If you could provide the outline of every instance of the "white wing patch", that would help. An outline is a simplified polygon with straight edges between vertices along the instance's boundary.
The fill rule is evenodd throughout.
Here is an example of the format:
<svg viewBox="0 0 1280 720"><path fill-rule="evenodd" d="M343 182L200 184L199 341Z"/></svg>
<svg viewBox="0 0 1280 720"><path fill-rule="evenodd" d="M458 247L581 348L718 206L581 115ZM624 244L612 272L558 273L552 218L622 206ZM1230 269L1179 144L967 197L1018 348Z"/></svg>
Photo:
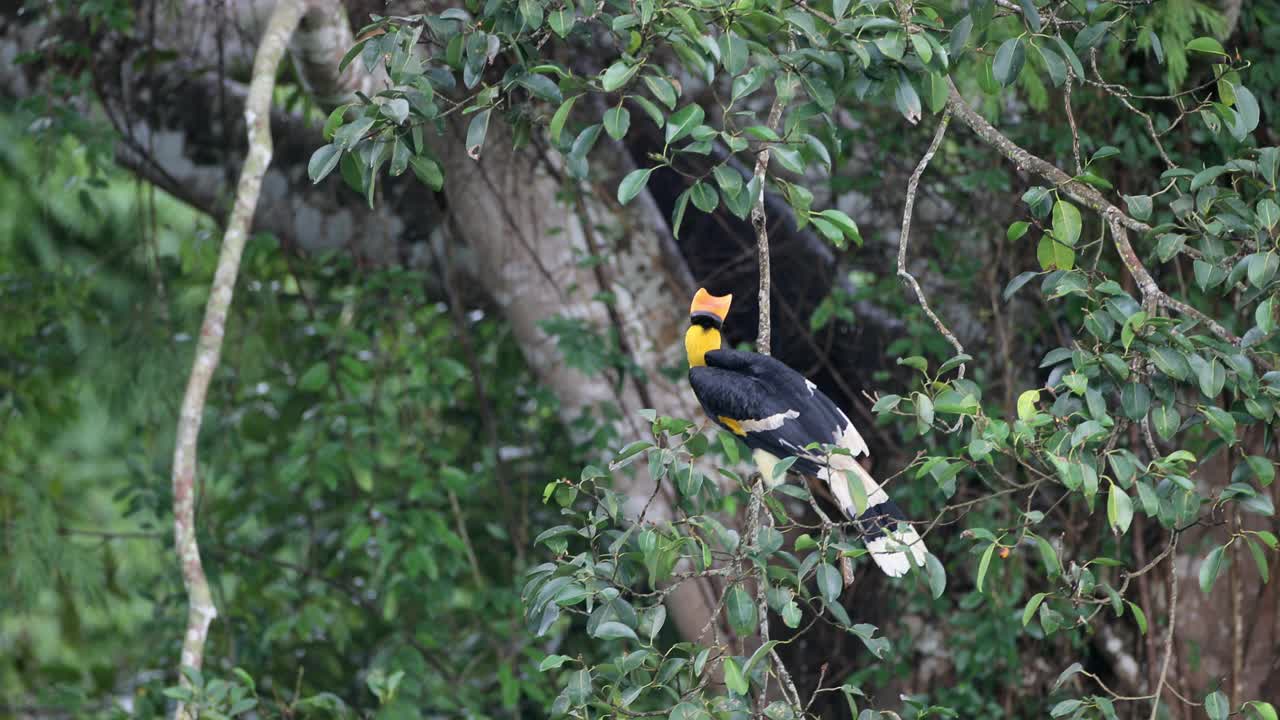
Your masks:
<svg viewBox="0 0 1280 720"><path fill-rule="evenodd" d="M786 420L799 417L799 412L794 410L787 410L789 411L768 416L762 419L754 420L743 420L738 422L744 432L759 432L776 430L782 426Z"/></svg>
<svg viewBox="0 0 1280 720"><path fill-rule="evenodd" d="M833 438L834 444L850 451L853 456L869 455L869 450L864 440L848 417L841 412L841 417L845 424L844 428L836 432Z"/></svg>
<svg viewBox="0 0 1280 720"><path fill-rule="evenodd" d="M809 391L811 396L813 396L817 388L816 384L805 378L804 381Z"/></svg>

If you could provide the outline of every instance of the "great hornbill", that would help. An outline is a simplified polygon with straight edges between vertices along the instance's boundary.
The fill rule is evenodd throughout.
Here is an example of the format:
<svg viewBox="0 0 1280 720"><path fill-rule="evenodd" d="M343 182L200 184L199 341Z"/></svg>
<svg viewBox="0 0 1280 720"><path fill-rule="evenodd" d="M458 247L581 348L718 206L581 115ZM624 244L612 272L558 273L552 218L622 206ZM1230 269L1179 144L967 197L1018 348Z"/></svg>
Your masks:
<svg viewBox="0 0 1280 720"><path fill-rule="evenodd" d="M888 576L899 577L908 571L912 562L923 567L927 553L923 540L905 520L903 512L855 458L869 452L865 442L847 416L809 380L777 359L761 354L722 348L721 329L732 300L732 295L717 297L699 288L690 307L690 325L685 338L691 387L709 418L746 442L765 481L774 486L773 469L782 458L796 457L792 469L826 481L843 512L854 521L874 561ZM859 515L848 482L859 482L866 497L866 509ZM844 448L849 455L825 452L814 443Z"/></svg>

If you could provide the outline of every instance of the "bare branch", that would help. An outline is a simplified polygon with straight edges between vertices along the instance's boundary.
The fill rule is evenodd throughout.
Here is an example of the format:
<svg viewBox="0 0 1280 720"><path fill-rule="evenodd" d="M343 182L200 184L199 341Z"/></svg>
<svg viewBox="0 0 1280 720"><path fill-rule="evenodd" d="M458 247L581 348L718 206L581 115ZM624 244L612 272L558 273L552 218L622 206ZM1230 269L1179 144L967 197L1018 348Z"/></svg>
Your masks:
<svg viewBox="0 0 1280 720"><path fill-rule="evenodd" d="M1176 548L1179 534L1175 533L1171 545L1171 552L1173 556L1170 562L1169 583L1169 597L1168 602L1169 614L1168 627L1164 642L1164 655L1157 684L1153 693L1150 720L1156 720L1163 688L1166 682L1169 665L1173 651L1173 641L1176 624L1177 598L1178 592L1178 572L1176 566Z"/></svg>
<svg viewBox="0 0 1280 720"><path fill-rule="evenodd" d="M240 262L264 176L273 151L270 129L270 108L278 67L289 39L302 16L305 7L302 0L282 0L276 4L257 51L245 114L249 140L249 151L244 162L235 201L226 230L177 427L172 476L174 500L175 548L181 561L183 578L190 606L180 661L182 666L200 668L209 627L217 613L201 561L195 530L195 484L199 432L208 388L219 361L227 319ZM195 718L190 708L179 702L174 715L179 720ZM179 682L188 683L184 675Z"/></svg>
<svg viewBox="0 0 1280 720"><path fill-rule="evenodd" d="M897 276L912 288L920 305L939 333L943 335L959 354L964 354L964 347L931 308L917 280L906 268L906 257L913 211L919 182L926 168L939 147L946 133L953 110L948 106L944 112L930 145L908 181L897 258ZM962 363L958 369L957 376L963 379L966 366Z"/></svg>
<svg viewBox="0 0 1280 720"><path fill-rule="evenodd" d="M757 351L762 354L769 355L771 340L771 308L770 304L771 282L771 274L767 222L765 207L766 176L770 158L770 148L766 145L758 154L753 177L758 183L759 191L751 213L751 220L757 236L757 258L759 271ZM775 96L767 121L770 129L777 130L785 101L784 95L780 93Z"/></svg>

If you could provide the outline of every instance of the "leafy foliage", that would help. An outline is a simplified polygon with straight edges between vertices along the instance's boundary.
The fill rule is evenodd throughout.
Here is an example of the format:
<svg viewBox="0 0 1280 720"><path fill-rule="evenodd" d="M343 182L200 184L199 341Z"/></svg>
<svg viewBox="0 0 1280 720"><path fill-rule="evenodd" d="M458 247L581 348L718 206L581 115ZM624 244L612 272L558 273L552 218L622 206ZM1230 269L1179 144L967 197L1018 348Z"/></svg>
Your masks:
<svg viewBox="0 0 1280 720"><path fill-rule="evenodd" d="M915 480L932 482L943 503L962 485L985 488L987 499L1007 498L1011 512L973 522L964 534L977 558L973 591L996 597L1014 585L1034 591L1018 616L1040 640L1086 633L1107 608L1148 633L1146 614L1127 593L1141 574L1122 541L1142 515L1167 531L1169 553L1187 527L1240 513L1272 518L1270 442L1280 378L1275 371L1276 149L1249 143L1260 121L1259 103L1219 40L1189 33L1222 30L1221 15L1200 3L1095 6L975 3L964 9L880 2L783 5L768 2L672 4L654 1L589 9L531 2L376 21L352 54L385 61L393 86L358 111L359 144L342 150L369 161L357 189L369 190L381 162L415 135L381 110L400 93L454 93L450 112L472 113L467 152L479 155L493 113L504 111L520 145L548 115L548 134L576 181L589 176L588 156L603 129L615 140L628 133L631 104L664 131L662 151L620 180L616 200L625 205L643 191L655 168L726 147L728 155L769 149L776 171L744 178L728 159L714 162L674 202L671 228L678 233L688 207L746 217L766 181L788 199L800 225L810 224L840 249L863 240L857 224L840 209L817 210L805 183L835 168L845 152L836 109L862 101L892 106L910 124L953 104L951 82L991 99L1020 90L1031 108L1046 109L1049 88L1090 81L1148 122L1135 142L1168 165L1163 174L1128 182L1125 223L1090 214L1081 199L1114 190L1110 159L1124 151L1102 144L1084 162L1074 118L1070 130L1075 186L1031 186L1021 195L1028 210L1003 233L1011 244L1031 235L1037 268L1019 274L1003 293L1007 301L1033 280L1070 331L1070 342L1046 349L1039 367L1048 379L1020 391L1015 409L986 400L982 382L949 375L971 356L954 357L933 373L923 357L900 361L921 373L913 389L877 401L875 412L898 421L906 436L936 448L908 465ZM833 546L825 534L818 551L770 559L762 529L753 524L743 538L705 512L735 507L694 469L701 449L683 420L657 419L654 446L631 446L614 459L610 472L646 453L654 480L674 484L687 515L668 524L618 523L622 500L597 481L606 472L588 467L580 482L547 486L574 521L540 537L562 558L536 569L524 592L532 630L545 633L565 611L586 613L588 634L617 647L615 659L603 665L556 663L566 683L552 713L658 711L676 714L747 711L753 688L784 670L720 644L678 643L661 655L651 639L657 604L681 579L675 568L725 577L720 607L734 633L750 637L762 622L744 584L753 565L765 606L794 629L802 617L795 598L860 636L878 658L884 643L843 616ZM1135 91L1107 82L1104 71L1134 49L1154 54L1170 87L1179 89L1196 61L1213 77L1184 93L1176 114L1153 121L1132 106ZM1163 263L1191 262L1195 279L1189 307L1154 285L1130 247L1125 225L1138 230ZM1209 548L1200 573L1202 590L1211 591L1233 543L1249 544L1266 579L1271 533L1236 523L1226 543ZM1161 138L1181 123L1200 122L1219 164L1185 168L1170 158ZM530 50L558 40L572 46L594 32L614 41L617 59L585 69ZM1090 693L1053 704L1052 716L1115 715L1114 699ZM1056 546L1065 508L1091 515L1109 531ZM1226 488L1205 488L1192 478L1218 454L1239 468ZM571 131L584 95L606 97L610 110ZM707 85L711 100L684 96L682 74ZM801 699L785 693L774 714L803 713ZM708 673L721 673L729 695L709 694ZM999 562L1023 547L1036 549L1025 565ZM1117 248L1120 263L1100 263L1106 245ZM419 42L439 50L408 62ZM749 489L731 470L720 468L742 494ZM772 107L756 96L772 80ZM1242 439L1259 436L1263 447L1248 450ZM791 514L771 504L779 524ZM943 585L941 565L929 585ZM1127 271L1138 286L1120 284Z"/></svg>

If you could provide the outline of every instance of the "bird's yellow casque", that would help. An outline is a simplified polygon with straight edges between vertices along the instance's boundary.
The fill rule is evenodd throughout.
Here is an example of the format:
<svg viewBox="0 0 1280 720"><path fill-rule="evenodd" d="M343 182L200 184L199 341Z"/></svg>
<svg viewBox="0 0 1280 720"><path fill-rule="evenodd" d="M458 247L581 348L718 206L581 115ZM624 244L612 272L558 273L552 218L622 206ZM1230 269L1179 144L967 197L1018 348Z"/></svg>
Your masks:
<svg viewBox="0 0 1280 720"><path fill-rule="evenodd" d="M774 478L773 468L782 458L796 457L791 469L826 481L843 512L854 521L874 561L888 576L903 576L913 565L924 566L927 551L921 538L886 492L855 459L868 452L866 444L847 416L810 381L791 368L769 356L723 348L722 329L731 305L733 295L717 296L700 287L690 306L690 324L685 337L690 384L705 412L717 424L741 438L753 450L753 458L766 482L773 484L782 480ZM865 507L857 508L849 483L858 483L866 500ZM807 449L813 442L845 449L849 455Z"/></svg>

